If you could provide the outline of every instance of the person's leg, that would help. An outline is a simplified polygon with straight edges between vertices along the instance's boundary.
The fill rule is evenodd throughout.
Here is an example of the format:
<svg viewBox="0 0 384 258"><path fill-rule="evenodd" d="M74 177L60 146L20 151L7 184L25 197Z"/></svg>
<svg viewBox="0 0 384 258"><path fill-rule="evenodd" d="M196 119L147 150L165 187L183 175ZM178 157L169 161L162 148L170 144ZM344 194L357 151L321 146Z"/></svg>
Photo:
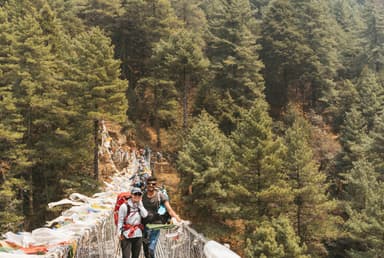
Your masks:
<svg viewBox="0 0 384 258"><path fill-rule="evenodd" d="M139 258L140 252L141 251L142 239L143 238L140 237L136 238L132 238L131 240L132 248L131 246L132 254L132 258Z"/></svg>
<svg viewBox="0 0 384 258"><path fill-rule="evenodd" d="M143 250L145 258L150 258L149 249L149 232L148 232L149 230L146 226L144 229L142 242L143 248Z"/></svg>
<svg viewBox="0 0 384 258"><path fill-rule="evenodd" d="M122 257L125 258L130 258L131 252L131 241L128 239L125 238L122 240L121 241Z"/></svg>
<svg viewBox="0 0 384 258"><path fill-rule="evenodd" d="M150 230L149 235L149 240L148 247L150 255L151 258L153 258L155 257L156 245L160 235L160 230Z"/></svg>

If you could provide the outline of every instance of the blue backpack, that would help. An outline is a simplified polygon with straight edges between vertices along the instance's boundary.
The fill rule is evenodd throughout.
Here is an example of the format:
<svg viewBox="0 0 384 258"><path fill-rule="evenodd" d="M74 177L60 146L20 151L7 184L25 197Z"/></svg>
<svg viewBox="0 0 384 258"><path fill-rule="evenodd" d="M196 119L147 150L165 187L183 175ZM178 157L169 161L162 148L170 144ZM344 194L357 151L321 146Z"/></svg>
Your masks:
<svg viewBox="0 0 384 258"><path fill-rule="evenodd" d="M159 193L163 193L167 200L169 201L169 196L166 189L163 184L163 186L161 188L157 188L158 192L158 206L157 214L160 215L162 223L165 224L169 224L171 219L171 217L166 208L164 204L164 203L161 202L160 194Z"/></svg>

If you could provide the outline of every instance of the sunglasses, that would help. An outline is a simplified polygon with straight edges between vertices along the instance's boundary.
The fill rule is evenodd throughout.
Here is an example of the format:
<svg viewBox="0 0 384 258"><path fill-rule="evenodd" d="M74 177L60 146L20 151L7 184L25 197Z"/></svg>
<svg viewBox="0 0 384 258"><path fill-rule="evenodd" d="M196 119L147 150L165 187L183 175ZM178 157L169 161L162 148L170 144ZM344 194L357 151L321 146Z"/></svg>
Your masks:
<svg viewBox="0 0 384 258"><path fill-rule="evenodd" d="M135 196L142 196L142 193L138 192L132 194Z"/></svg>

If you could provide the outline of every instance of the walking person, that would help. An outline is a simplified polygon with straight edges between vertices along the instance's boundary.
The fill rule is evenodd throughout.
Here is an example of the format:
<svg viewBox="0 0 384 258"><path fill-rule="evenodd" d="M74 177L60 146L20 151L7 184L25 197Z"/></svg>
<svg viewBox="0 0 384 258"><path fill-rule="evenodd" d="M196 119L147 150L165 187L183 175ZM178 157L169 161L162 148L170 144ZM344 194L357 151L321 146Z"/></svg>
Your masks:
<svg viewBox="0 0 384 258"><path fill-rule="evenodd" d="M145 221L146 224L163 224L161 217L158 213L158 210L161 204L164 205L168 212L171 217L176 219L178 222L182 222L180 218L172 208L167 197L160 190L156 189L157 181L156 177L149 177L147 180L146 191L143 196L143 206L148 210L148 215ZM158 239L160 235L160 229L150 229L147 227L145 227L144 232L143 247L145 258L155 258L155 254L156 246Z"/></svg>
<svg viewBox="0 0 384 258"><path fill-rule="evenodd" d="M118 225L117 227L119 231L120 241L121 246L122 250L122 258L139 258L142 243L143 233L144 227L142 223L142 218L147 217L148 213L146 209L144 208L142 200L142 192L140 188L134 187L131 191L131 198L128 199L125 204L120 206L118 214Z"/></svg>

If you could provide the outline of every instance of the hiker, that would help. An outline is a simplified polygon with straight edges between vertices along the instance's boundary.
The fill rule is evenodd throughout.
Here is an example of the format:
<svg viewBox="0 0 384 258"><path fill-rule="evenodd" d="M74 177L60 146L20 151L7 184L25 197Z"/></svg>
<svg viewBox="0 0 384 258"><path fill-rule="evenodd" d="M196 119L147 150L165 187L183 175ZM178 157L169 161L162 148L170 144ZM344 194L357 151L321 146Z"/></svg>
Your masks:
<svg viewBox="0 0 384 258"><path fill-rule="evenodd" d="M172 208L167 197L160 191L156 189L157 179L154 177L149 177L147 180L146 191L143 196L143 206L148 210L148 215L145 220L145 224L163 224L161 217L158 213L158 210L161 204L163 204L171 217L176 219L178 222L182 222L180 218ZM145 225L144 232L143 247L145 258L154 258L155 256L156 245L160 234L160 229L150 229Z"/></svg>
<svg viewBox="0 0 384 258"><path fill-rule="evenodd" d="M140 188L134 187L131 191L131 197L126 201L126 205L121 205L119 209L118 216L118 223L117 227L119 231L120 241L121 246L122 250L122 258L138 258L140 254L142 242L143 232L144 227L142 223L142 218L147 217L148 213L146 209L144 208L142 200L142 192Z"/></svg>

